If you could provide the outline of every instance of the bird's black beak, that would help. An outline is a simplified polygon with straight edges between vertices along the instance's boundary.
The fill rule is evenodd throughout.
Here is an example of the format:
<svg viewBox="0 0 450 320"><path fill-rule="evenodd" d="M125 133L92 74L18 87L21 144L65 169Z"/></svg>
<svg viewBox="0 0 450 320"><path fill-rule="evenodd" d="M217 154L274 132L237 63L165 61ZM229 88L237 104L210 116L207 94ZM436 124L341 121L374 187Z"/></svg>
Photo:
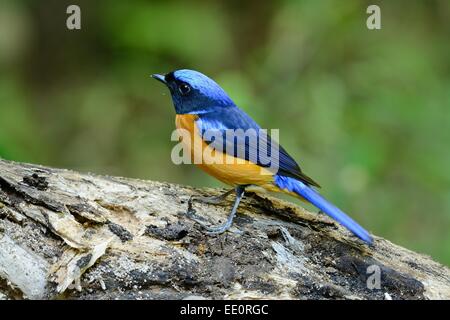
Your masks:
<svg viewBox="0 0 450 320"><path fill-rule="evenodd" d="M164 75L158 74L152 74L151 77L167 85L167 82Z"/></svg>

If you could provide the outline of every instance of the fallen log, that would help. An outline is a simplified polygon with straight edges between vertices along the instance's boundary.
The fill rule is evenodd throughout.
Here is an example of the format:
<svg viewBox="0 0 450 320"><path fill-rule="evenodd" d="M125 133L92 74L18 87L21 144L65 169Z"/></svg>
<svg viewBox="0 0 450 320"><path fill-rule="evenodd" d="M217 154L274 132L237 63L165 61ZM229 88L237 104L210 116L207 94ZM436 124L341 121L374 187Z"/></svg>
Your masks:
<svg viewBox="0 0 450 320"><path fill-rule="evenodd" d="M200 226L186 216L187 201L191 195L215 195L224 191L217 189L199 189L166 183L97 175L0 160L0 299L187 299L191 298L226 299L450 299L450 270L427 256L413 252L376 236L373 247L368 247L326 216L309 212L297 206L264 194L248 194L241 203L235 223L229 232L215 236L206 235ZM196 214L214 225L225 219L233 199L221 205L195 203Z"/></svg>

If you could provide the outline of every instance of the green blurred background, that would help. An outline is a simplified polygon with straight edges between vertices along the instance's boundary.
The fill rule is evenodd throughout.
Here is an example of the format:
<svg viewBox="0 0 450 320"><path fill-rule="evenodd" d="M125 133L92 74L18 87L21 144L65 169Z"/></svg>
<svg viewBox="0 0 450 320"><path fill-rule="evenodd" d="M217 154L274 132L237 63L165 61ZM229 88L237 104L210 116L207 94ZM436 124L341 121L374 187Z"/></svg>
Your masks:
<svg viewBox="0 0 450 320"><path fill-rule="evenodd" d="M450 265L450 1L245 1L87 1L3 1L0 5L0 156L8 159L106 174L174 182L198 186L221 186L217 182L192 166L172 165L170 135L174 127L174 112L167 89L149 77L151 73L166 72L179 68L193 68L211 76L225 88L236 102L265 128L280 128L280 140L308 174L324 186L322 192L374 233ZM366 28L366 9L369 4L380 4L382 17L382 30L372 32ZM69 4L79 4L82 14L82 30L70 32L66 27L66 9Z"/></svg>

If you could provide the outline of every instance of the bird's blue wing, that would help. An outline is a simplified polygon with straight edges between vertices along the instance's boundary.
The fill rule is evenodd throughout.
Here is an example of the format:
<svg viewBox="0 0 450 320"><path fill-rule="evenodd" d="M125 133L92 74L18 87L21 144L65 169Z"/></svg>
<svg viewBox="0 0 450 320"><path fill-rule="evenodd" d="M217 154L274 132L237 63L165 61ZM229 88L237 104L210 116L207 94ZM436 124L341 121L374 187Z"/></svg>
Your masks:
<svg viewBox="0 0 450 320"><path fill-rule="evenodd" d="M302 172L297 162L248 115L243 111L237 107L231 107L225 108L217 108L212 112L199 114L196 123L205 141L214 148L235 157L254 162L263 167L271 167L270 159L278 159L278 170L276 174L297 179L309 185L320 187L317 183ZM240 129L245 132L244 138L238 134L232 136L229 131L236 132Z"/></svg>

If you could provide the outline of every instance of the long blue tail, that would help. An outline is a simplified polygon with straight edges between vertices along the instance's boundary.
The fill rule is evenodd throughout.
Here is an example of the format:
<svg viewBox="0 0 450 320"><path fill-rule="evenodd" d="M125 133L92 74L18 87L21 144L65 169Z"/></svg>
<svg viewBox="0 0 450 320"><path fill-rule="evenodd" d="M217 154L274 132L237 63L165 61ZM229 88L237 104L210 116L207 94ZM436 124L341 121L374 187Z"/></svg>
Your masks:
<svg viewBox="0 0 450 320"><path fill-rule="evenodd" d="M337 221L348 229L359 238L369 244L373 244L373 240L369 233L345 213L322 197L320 194L313 189L302 182L292 178L283 176L276 175L274 181L276 185L282 189L286 189L299 195L311 203L316 207Z"/></svg>

